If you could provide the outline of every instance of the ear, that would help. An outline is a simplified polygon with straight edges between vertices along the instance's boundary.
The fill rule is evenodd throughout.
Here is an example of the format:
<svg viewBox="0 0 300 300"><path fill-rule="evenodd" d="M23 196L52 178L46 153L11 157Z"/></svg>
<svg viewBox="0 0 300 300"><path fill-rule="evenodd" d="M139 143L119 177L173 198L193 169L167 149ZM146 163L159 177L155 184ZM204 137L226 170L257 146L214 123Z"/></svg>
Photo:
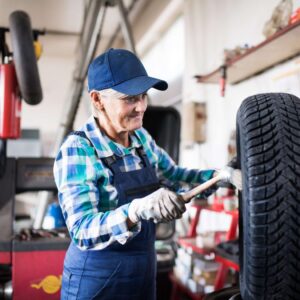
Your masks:
<svg viewBox="0 0 300 300"><path fill-rule="evenodd" d="M103 102L103 101L100 96L99 93L95 92L91 92L90 96L93 104L96 109L100 111L101 109L102 111L104 107Z"/></svg>

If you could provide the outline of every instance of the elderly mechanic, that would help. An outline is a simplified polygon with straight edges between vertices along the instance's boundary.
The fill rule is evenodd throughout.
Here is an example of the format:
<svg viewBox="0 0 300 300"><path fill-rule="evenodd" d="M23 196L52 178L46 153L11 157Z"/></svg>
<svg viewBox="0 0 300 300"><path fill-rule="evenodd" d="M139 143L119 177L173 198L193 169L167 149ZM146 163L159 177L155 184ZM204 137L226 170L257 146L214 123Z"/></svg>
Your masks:
<svg viewBox="0 0 300 300"><path fill-rule="evenodd" d="M61 299L119 299L123 300L146 299L155 299L156 257L154 245L155 239L155 222L167 222L181 217L185 210L185 206L180 196L165 188L160 188L159 178L166 178L173 182L202 183L213 176L214 170L190 170L178 167L164 150L157 146L154 140L142 126L144 113L147 107L147 91L151 88L166 90L168 85L165 81L149 77L140 60L131 52L121 49L110 49L92 62L88 71L88 87L95 115L90 117L80 130L70 134L61 147L55 162L54 173L59 193L59 200L72 240L66 255L63 274Z"/></svg>

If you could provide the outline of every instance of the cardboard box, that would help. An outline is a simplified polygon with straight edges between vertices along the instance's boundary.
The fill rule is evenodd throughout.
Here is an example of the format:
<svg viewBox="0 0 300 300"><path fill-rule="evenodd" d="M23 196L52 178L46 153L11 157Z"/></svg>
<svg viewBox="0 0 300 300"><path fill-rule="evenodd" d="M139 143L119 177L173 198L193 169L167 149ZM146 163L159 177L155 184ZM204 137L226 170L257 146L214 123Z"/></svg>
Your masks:
<svg viewBox="0 0 300 300"><path fill-rule="evenodd" d="M206 104L204 103L192 102L188 102L183 104L183 116L182 137L182 141L189 143L204 143L206 140L206 121L207 117L206 110Z"/></svg>

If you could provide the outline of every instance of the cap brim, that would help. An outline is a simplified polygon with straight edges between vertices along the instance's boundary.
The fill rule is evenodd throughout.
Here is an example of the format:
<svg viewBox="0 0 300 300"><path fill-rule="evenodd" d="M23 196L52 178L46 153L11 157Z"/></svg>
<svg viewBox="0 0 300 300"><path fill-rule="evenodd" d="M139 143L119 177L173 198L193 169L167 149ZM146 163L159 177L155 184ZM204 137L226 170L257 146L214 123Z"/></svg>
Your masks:
<svg viewBox="0 0 300 300"><path fill-rule="evenodd" d="M127 95L136 95L141 94L147 92L150 88L154 88L158 90L165 90L169 87L166 81L151 77L147 76L139 76L111 87L113 89L119 92L123 93Z"/></svg>

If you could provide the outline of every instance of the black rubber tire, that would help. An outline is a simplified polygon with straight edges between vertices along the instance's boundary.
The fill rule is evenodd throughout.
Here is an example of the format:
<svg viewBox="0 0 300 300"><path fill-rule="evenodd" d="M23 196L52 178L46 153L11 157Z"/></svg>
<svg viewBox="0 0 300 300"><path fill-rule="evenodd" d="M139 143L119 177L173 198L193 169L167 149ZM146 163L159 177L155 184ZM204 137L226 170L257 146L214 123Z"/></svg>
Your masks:
<svg viewBox="0 0 300 300"><path fill-rule="evenodd" d="M234 295L229 299L227 300L242 300L240 293L238 293Z"/></svg>
<svg viewBox="0 0 300 300"><path fill-rule="evenodd" d="M206 296L205 296L204 300L228 300L230 299L237 294L239 294L239 288L237 287L228 287L230 288L225 288L214 292L209 294Z"/></svg>
<svg viewBox="0 0 300 300"><path fill-rule="evenodd" d="M14 63L15 65L18 83L22 97L27 104L34 105L40 103L43 97L39 74L37 64L34 48L33 40L33 36L30 19L26 13L22 11L15 11L9 15L10 34L12 42L13 56Z"/></svg>
<svg viewBox="0 0 300 300"><path fill-rule="evenodd" d="M237 138L238 158L243 176L243 190L240 196L240 238L241 242L240 253L240 287L243 300L300 299L300 161L300 99L292 95L271 93L256 95L245 99L238 111L237 118Z"/></svg>

